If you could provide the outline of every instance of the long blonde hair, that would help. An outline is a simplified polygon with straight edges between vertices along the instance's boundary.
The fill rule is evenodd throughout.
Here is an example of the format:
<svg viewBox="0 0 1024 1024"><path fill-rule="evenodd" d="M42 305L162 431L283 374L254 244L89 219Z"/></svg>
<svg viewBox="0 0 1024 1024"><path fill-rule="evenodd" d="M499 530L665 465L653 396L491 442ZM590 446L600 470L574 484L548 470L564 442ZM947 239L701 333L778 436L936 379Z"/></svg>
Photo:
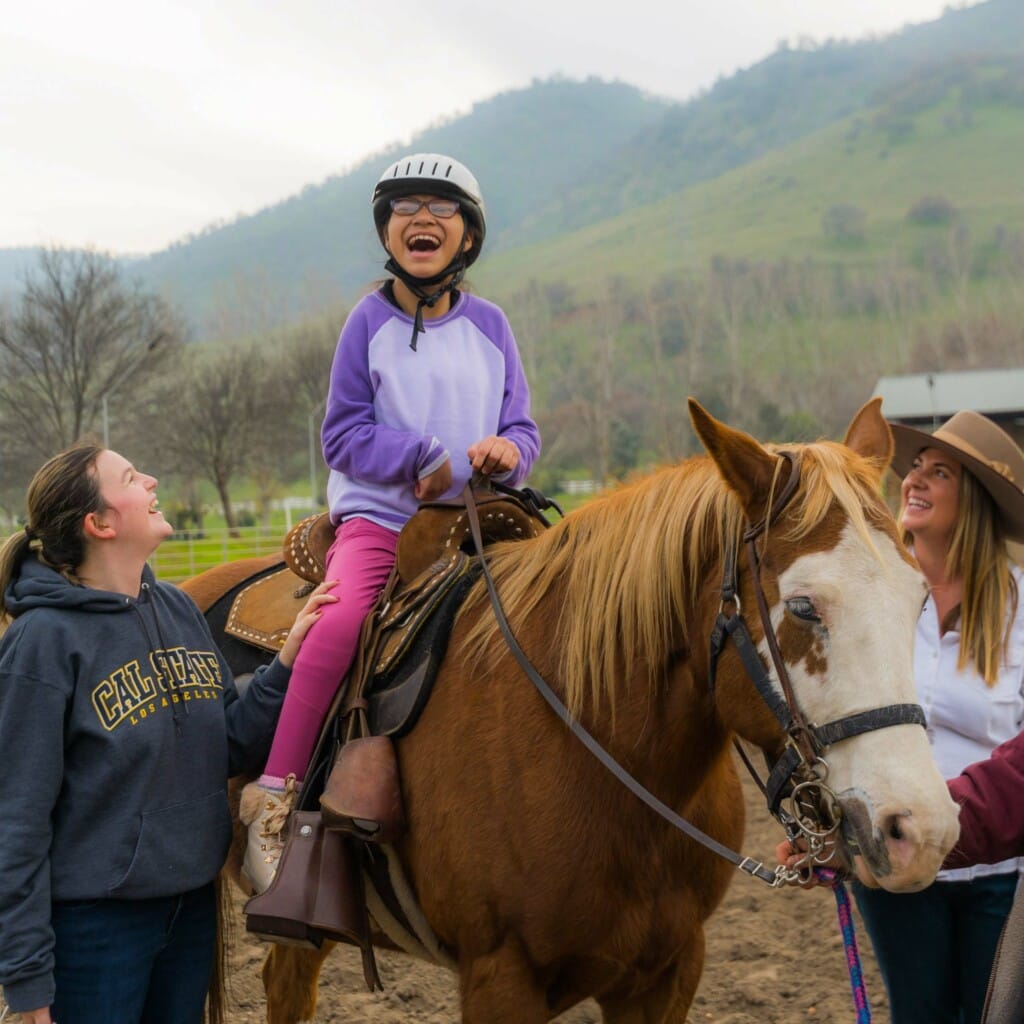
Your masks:
<svg viewBox="0 0 1024 1024"><path fill-rule="evenodd" d="M1006 540L997 508L988 492L964 466L959 489L959 511L945 562L947 578L963 580L963 595L960 611L960 637L958 668L962 670L971 662L988 687L995 684L1007 650L1012 624L1017 612L1019 597L1016 582L1011 572ZM913 538L906 532L903 539L910 547Z"/></svg>
<svg viewBox="0 0 1024 1024"><path fill-rule="evenodd" d="M26 495L27 521L24 529L9 537L0 550L0 625L15 617L3 601L7 588L17 574L22 562L34 550L39 560L75 582L75 574L85 557L84 517L91 512L103 511L104 505L94 467L104 448L91 440L83 440L52 457L34 475Z"/></svg>

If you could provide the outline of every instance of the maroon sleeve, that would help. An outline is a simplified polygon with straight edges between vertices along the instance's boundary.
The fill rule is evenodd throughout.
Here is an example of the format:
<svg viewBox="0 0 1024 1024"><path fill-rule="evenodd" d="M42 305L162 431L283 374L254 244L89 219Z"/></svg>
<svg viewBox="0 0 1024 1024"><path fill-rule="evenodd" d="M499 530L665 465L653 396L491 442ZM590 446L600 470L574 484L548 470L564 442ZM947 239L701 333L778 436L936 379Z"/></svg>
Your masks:
<svg viewBox="0 0 1024 1024"><path fill-rule="evenodd" d="M993 863L1016 856L1024 856L1024 732L994 749L989 759L968 766L960 776L948 781L951 796L960 806L960 839L944 863L943 868L961 867L977 863Z"/></svg>

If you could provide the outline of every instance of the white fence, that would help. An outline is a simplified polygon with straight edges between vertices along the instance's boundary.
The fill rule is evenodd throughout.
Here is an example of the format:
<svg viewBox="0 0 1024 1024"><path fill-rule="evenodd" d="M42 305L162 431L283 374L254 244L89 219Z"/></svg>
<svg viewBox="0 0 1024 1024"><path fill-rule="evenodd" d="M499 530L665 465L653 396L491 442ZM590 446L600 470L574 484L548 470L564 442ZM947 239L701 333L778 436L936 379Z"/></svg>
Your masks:
<svg viewBox="0 0 1024 1024"><path fill-rule="evenodd" d="M234 531L224 528L184 531L175 534L174 538L164 542L150 558L149 563L158 577L169 582L179 582L217 564L281 551L285 532L279 526L267 527L240 527Z"/></svg>

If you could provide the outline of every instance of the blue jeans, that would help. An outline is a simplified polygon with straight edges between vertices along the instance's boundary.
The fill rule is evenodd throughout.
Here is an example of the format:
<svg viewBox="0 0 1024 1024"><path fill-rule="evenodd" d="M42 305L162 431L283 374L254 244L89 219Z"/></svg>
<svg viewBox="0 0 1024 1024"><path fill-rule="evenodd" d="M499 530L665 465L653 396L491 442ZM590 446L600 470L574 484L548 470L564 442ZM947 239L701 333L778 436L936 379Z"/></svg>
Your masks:
<svg viewBox="0 0 1024 1024"><path fill-rule="evenodd" d="M52 906L52 922L55 934L55 1000L51 1015L60 1024L201 1024L215 953L217 902L214 883L179 896L134 901L104 900L59 902Z"/></svg>
<svg viewBox="0 0 1024 1024"><path fill-rule="evenodd" d="M854 894L888 992L892 1024L978 1024L981 1018L988 982L1000 933L1012 904L1018 878L1016 873L981 877L967 882L937 882L919 893L894 894L854 884Z"/></svg>

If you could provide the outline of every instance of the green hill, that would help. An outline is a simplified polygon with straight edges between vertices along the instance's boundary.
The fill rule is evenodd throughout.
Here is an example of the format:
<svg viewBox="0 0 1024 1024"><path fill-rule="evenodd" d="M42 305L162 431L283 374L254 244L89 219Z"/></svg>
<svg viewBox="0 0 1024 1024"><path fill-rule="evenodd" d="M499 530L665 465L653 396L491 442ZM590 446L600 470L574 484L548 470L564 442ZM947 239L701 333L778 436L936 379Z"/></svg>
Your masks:
<svg viewBox="0 0 1024 1024"><path fill-rule="evenodd" d="M975 58L921 72L876 97L877 103L786 146L774 150L740 167L555 239L491 256L474 274L484 292L516 290L530 281L563 277L569 267L574 284L585 293L614 275L637 281L658 274L688 273L715 257L755 259L812 259L854 265L874 265L895 253L908 260L920 259L921 249L935 234L935 223L914 224L907 214L924 199L944 200L947 217L964 218L977 237L1024 228L1024 197L1019 168L1024 165L1024 59ZM863 215L857 232L829 236L823 226L827 214L845 206Z"/></svg>
<svg viewBox="0 0 1024 1024"><path fill-rule="evenodd" d="M1007 197L1005 216L1012 216L1013 153L1024 36L1024 7L1015 0L990 0L883 38L780 50L684 105L658 100L620 82L547 80L478 104L466 115L442 124L274 207L191 238L138 264L137 272L187 310L202 334L215 307L261 302L264 320L286 322L301 312L352 299L380 273L380 253L366 214L368 197L381 166L404 150L452 151L474 168L485 188L489 218L488 250L475 276L491 291L527 274L575 281L592 275L669 273L715 255L750 257L784 252L797 259L809 251L847 261L870 260L901 235L902 220L910 204L937 190L961 211L985 204L992 224L998 223L997 196ZM862 244L823 246L821 220L832 207L857 206L866 221ZM968 151L986 183L971 196Z"/></svg>
<svg viewBox="0 0 1024 1024"><path fill-rule="evenodd" d="M339 293L350 299L381 273L382 260L369 213L369 198L378 176L389 161L408 151L451 152L467 162L484 185L488 211L488 250L502 248L502 236L544 197L557 193L577 177L577 167L563 158L570 153L585 166L598 166L607 149L663 115L667 104L620 83L551 80L477 104L466 116L432 128L405 145L376 154L347 173L303 190L301 194L250 217L186 240L144 261L137 269L145 281L157 286L201 323L218 299L258 295L275 299L277 316L283 321L316 306L336 303Z"/></svg>
<svg viewBox="0 0 1024 1024"><path fill-rule="evenodd" d="M603 178L594 176L558 205L558 211L546 209L540 215L566 227L587 222L586 210L608 209L618 211L677 191L683 186L711 179L876 104L878 95L920 75L930 77L934 69L981 55L1019 57L1024 50L1024 6L1015 0L994 0L974 7L947 11L940 20L907 28L886 38L850 42L835 40L810 48L795 49L783 44L773 55L747 70L718 82L705 96L672 109L658 122L633 139L628 152Z"/></svg>

